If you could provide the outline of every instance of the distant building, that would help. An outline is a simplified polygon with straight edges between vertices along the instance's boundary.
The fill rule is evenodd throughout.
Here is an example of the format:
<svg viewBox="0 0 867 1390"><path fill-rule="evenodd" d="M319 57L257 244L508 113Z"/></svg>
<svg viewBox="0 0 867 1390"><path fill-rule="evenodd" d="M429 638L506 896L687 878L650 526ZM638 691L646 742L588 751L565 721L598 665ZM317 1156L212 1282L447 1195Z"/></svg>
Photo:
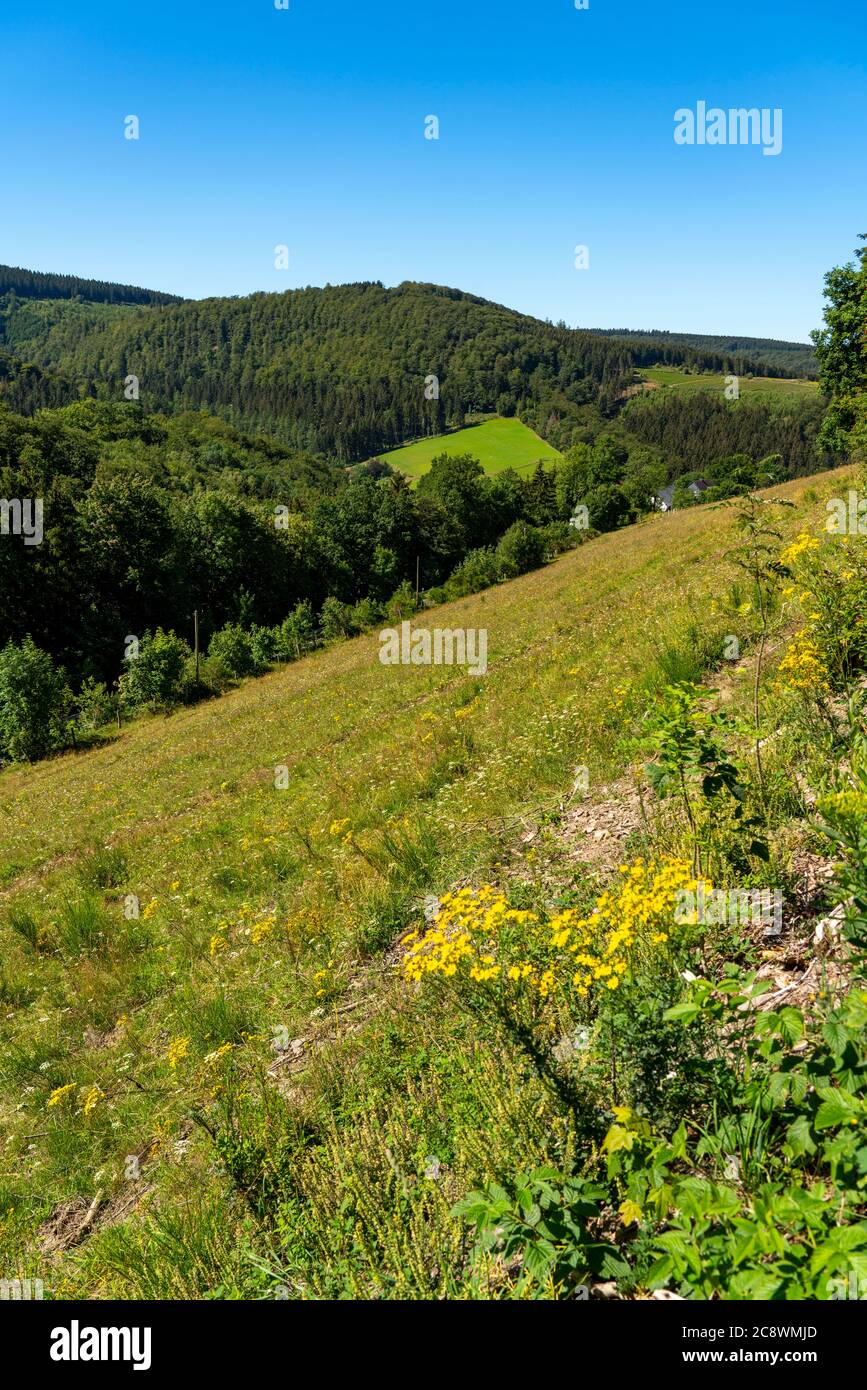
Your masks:
<svg viewBox="0 0 867 1390"><path fill-rule="evenodd" d="M673 497L677 483L668 486L657 495L652 496L650 500L653 506L658 510L665 512L673 510ZM686 490L698 501L704 492L713 485L703 479L699 479L686 485Z"/></svg>

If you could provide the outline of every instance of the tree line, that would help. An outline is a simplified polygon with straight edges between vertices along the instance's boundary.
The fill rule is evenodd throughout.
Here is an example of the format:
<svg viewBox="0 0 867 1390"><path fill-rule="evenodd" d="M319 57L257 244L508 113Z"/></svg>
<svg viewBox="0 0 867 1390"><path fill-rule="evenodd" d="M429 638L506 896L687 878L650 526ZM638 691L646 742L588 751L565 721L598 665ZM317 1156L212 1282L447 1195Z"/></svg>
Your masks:
<svg viewBox="0 0 867 1390"><path fill-rule="evenodd" d="M160 305L181 302L181 297L134 286L73 276L32 271L18 267L0 265L0 297L10 293L19 298L54 299L60 300L78 298L89 301L118 304L137 304Z"/></svg>
<svg viewBox="0 0 867 1390"><path fill-rule="evenodd" d="M622 423L629 433L661 450L674 468L704 468L716 459L743 452L753 456L778 453L784 458L787 477L806 476L832 464L833 460L820 434L826 405L819 395L794 400L728 401L720 394L702 390L690 394L673 391L650 391L629 401L622 412Z"/></svg>
<svg viewBox="0 0 867 1390"><path fill-rule="evenodd" d="M715 372L731 370L733 374L813 379L818 375L818 364L814 350L810 345L781 340L733 336L692 334L653 330L612 329L588 331L618 338L636 351L638 366L648 366L656 364L676 365L678 349L685 346L692 349L690 365L700 370ZM730 368L720 366L724 361L733 364Z"/></svg>

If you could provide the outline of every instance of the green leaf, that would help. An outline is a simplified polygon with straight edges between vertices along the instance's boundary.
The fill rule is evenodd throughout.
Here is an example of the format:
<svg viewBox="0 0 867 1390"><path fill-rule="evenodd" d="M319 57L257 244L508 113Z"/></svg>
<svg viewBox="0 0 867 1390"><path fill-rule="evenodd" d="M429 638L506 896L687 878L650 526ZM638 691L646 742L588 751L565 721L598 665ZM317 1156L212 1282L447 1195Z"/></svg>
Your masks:
<svg viewBox="0 0 867 1390"><path fill-rule="evenodd" d="M523 1254L523 1265L529 1275L538 1281L543 1282L547 1279L556 1258L556 1249L549 1241L540 1240L529 1243L525 1248Z"/></svg>
<svg viewBox="0 0 867 1390"><path fill-rule="evenodd" d="M663 1287L671 1278L675 1270L674 1262L671 1255L665 1254L657 1259L651 1267L646 1277L647 1287L651 1289Z"/></svg>
<svg viewBox="0 0 867 1390"><path fill-rule="evenodd" d="M700 1006L694 1003L688 1002L683 1002L670 1008L663 1013L663 1021L682 1021L686 1023L691 1022L701 1011Z"/></svg>
<svg viewBox="0 0 867 1390"><path fill-rule="evenodd" d="M835 1056L841 1056L850 1040L850 1032L843 1023L837 1019L831 1018L823 1025L822 1034L824 1039Z"/></svg>
<svg viewBox="0 0 867 1390"><path fill-rule="evenodd" d="M825 1130L856 1120L860 1106L848 1092L838 1089L829 1094L820 1106L814 1120L814 1127L818 1130Z"/></svg>
<svg viewBox="0 0 867 1390"><path fill-rule="evenodd" d="M779 1012L780 1031L784 1039L791 1044L795 1044L803 1038L805 1031L803 1017L800 1011L788 1005Z"/></svg>
<svg viewBox="0 0 867 1390"><path fill-rule="evenodd" d="M812 1137L810 1124L807 1116L801 1115L790 1125L787 1134L787 1142L793 1157L797 1158L807 1154L815 1153L817 1147Z"/></svg>

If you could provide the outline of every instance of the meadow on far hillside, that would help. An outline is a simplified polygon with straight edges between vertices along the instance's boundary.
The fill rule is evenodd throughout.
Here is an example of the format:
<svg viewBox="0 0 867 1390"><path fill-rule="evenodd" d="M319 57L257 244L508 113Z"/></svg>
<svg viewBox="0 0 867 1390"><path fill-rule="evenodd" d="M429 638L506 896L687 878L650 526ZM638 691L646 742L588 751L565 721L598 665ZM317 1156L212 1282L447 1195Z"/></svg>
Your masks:
<svg viewBox="0 0 867 1390"><path fill-rule="evenodd" d="M548 463L561 460L563 455L516 418L495 418L486 420L446 434L428 437L381 455L389 465L413 478L417 478L427 471L433 458L444 454L453 455L470 454L480 462L486 474L494 475L506 469L513 469L520 477L529 475L539 460Z"/></svg>
<svg viewBox="0 0 867 1390"><path fill-rule="evenodd" d="M700 391L714 392L722 396L729 382L727 376L719 373L699 372L689 372L675 366L641 367L638 377L656 386L688 394ZM784 401L788 398L799 400L818 397L820 389L818 382L804 378L790 378L741 375L737 377L738 398L757 398Z"/></svg>

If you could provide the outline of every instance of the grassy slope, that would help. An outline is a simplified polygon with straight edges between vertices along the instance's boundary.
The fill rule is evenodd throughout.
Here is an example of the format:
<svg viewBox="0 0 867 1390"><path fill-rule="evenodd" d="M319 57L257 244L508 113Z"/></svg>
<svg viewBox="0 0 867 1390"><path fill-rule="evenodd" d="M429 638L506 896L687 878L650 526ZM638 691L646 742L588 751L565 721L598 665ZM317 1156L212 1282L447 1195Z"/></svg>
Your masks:
<svg viewBox="0 0 867 1390"><path fill-rule="evenodd" d="M521 475L528 475L540 458L547 463L563 458L561 454L516 418L496 418L446 435L424 439L382 455L393 467L416 479L427 471L433 458L442 453L453 455L469 452L481 462L486 473L493 474L511 468Z"/></svg>
<svg viewBox="0 0 867 1390"><path fill-rule="evenodd" d="M360 984L387 999L392 1023L371 1025L339 1086L333 1069L320 1076L311 1106L335 1125L356 1126L372 1095L404 1116L415 1081L402 1052L391 1055L395 1031L411 1056L430 1045L430 1017L415 1018L381 953L419 910L420 897L465 877L495 876L519 815L559 803L575 765L588 765L593 789L624 768L624 725L646 707L648 689L660 681L654 650L679 639L691 618L708 627L708 600L723 588L719 558L731 538L731 510L707 508L680 513L595 540L537 573L426 615L429 626L486 626L489 634L489 674L476 680L453 668L382 668L374 633L253 682L215 703L132 725L110 746L0 775L0 817L4 826L0 908L0 1129L9 1136L0 1165L0 1201L11 1265L65 1296L196 1296L231 1277L250 1218L236 1206L207 1144L187 1119L192 1107L212 1105L214 1091L206 1055L223 1042L236 1043L236 1065L251 1075L268 1060L275 1029L303 1037L361 997ZM35 1230L60 1203L78 1201L84 1212L98 1193L116 1217L54 1263L39 1252ZM473 1182L474 1127L460 1122L441 1094L420 1104L418 1145L435 1142L424 1130L435 1110L456 1148L455 1181ZM133 1233L149 1206L169 1213L177 1243L154 1284ZM839 473L782 487L797 508L782 519L787 532L816 511L816 494L844 487ZM208 1258L177 1253L200 1249L183 1225L192 1209L213 1232ZM147 920L125 922L121 903L128 892L151 904ZM147 1154L140 1188L122 1180L126 1155ZM170 1042L188 1037L190 1050L173 1069L165 1059ZM248 924L264 914L277 924L255 943ZM289 790L275 790L273 768L290 767ZM77 1088L48 1110L51 1092L64 1084ZM81 1113L86 1087L100 1090L90 1114ZM622 711L613 698L615 686L628 689ZM209 952L214 935L228 940L227 949ZM39 944L27 944L27 912ZM82 950L81 933L103 930Z"/></svg>
<svg viewBox="0 0 867 1390"><path fill-rule="evenodd" d="M640 375L643 379L655 383L658 387L672 389L680 393L691 394L701 390L723 392L726 378L722 375L685 373L681 368L666 366L642 368ZM761 399L776 398L812 398L819 390L818 382L809 380L760 377L741 377L739 381L740 397Z"/></svg>

